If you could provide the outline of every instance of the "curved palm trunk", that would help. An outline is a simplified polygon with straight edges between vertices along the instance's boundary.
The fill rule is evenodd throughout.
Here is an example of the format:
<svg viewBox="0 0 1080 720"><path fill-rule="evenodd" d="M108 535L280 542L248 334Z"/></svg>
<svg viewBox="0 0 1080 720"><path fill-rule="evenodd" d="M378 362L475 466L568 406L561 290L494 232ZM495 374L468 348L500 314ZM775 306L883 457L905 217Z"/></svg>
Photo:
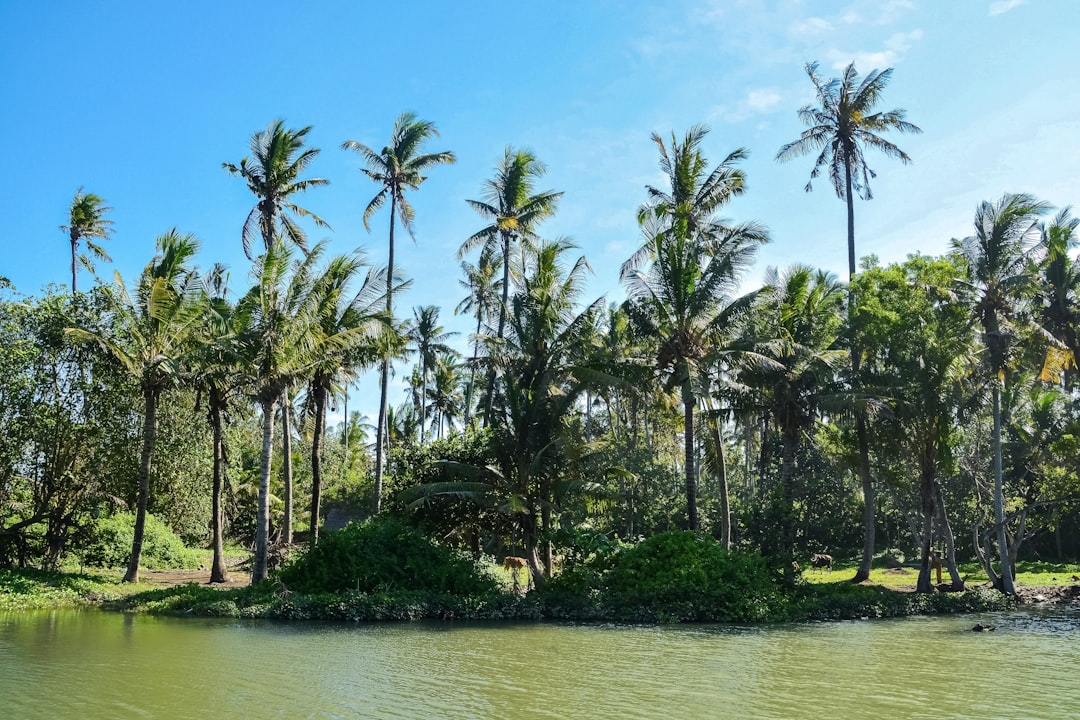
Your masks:
<svg viewBox="0 0 1080 720"><path fill-rule="evenodd" d="M374 513L378 515L381 511L385 457L384 452L384 440L387 435L386 421L387 417L387 399L390 361L388 352L382 361L379 411L376 434L376 472L374 494ZM392 300L394 276L394 241L396 206L396 194L391 191L391 201L388 258L388 278L386 304L387 315L392 323L393 311Z"/></svg>
<svg viewBox="0 0 1080 720"><path fill-rule="evenodd" d="M211 390L211 422L213 433L213 476L212 499L212 533L213 555L210 583L224 583L229 580L223 552L223 525L222 502L224 464L224 444L222 428L222 415L220 398Z"/></svg>
<svg viewBox="0 0 1080 720"><path fill-rule="evenodd" d="M134 583L139 582L139 568L145 529L145 525L148 503L152 455L156 436L156 413L157 391L150 387L143 390L144 400L143 444L140 462L139 485L136 516L132 548L123 582Z"/></svg>
<svg viewBox="0 0 1080 720"><path fill-rule="evenodd" d="M260 473L255 544L255 553L252 566L252 584L265 580L268 574L269 514L269 490L271 470L275 399L271 398L261 402L263 415L263 440L260 463Z"/></svg>
<svg viewBox="0 0 1080 720"><path fill-rule="evenodd" d="M687 501L687 509L688 529L697 531L698 527L697 490L697 481L695 472L694 445L694 407L695 401L690 390L684 387L683 392L684 416L684 448L685 482Z"/></svg>
<svg viewBox="0 0 1080 720"><path fill-rule="evenodd" d="M293 537L293 525L292 521L293 509L293 476L291 442L290 413L291 402L287 390L282 393L281 404L282 440L283 447L282 478L284 489L284 514L281 541L291 545Z"/></svg>
<svg viewBox="0 0 1080 720"><path fill-rule="evenodd" d="M1006 594L1015 595L1012 569L1007 541L1004 513L1003 475L1002 464L1001 435L1000 382L996 378L992 386L993 418L994 423L992 440L994 457L994 505L997 543L1001 562L1001 590Z"/></svg>
<svg viewBox="0 0 1080 720"><path fill-rule="evenodd" d="M951 589L958 592L965 590L965 582L959 572L956 561L955 548L955 539L947 513L945 505L943 492L940 483L935 480L934 491L938 514L940 528L945 544L946 553L944 561L951 580Z"/></svg>
<svg viewBox="0 0 1080 720"><path fill-rule="evenodd" d="M727 478L726 455L723 442L723 430L721 420L713 417L709 424L714 436L713 440L716 446L718 470L718 482L720 491L721 509L721 542L724 550L730 550L732 534L729 491Z"/></svg>
<svg viewBox="0 0 1080 720"><path fill-rule="evenodd" d="M311 545L316 545L319 539L320 517L322 467L321 462L321 451L323 436L325 432L326 389L320 385L316 385L314 395L315 413L311 452L312 474L312 488L310 518L310 529Z"/></svg>

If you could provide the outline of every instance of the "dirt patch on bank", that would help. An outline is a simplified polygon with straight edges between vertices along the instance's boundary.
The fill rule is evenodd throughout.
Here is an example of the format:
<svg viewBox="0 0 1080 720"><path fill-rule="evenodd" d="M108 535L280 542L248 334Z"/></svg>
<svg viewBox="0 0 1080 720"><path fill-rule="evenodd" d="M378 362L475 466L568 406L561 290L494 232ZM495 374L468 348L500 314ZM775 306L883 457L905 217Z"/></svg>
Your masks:
<svg viewBox="0 0 1080 720"><path fill-rule="evenodd" d="M140 582L163 588L173 587L191 583L206 585L217 588L228 588L245 587L251 584L250 567L246 558L227 558L227 571L228 581L224 583L210 583L210 568L202 568L191 570L160 570L144 569L140 570Z"/></svg>

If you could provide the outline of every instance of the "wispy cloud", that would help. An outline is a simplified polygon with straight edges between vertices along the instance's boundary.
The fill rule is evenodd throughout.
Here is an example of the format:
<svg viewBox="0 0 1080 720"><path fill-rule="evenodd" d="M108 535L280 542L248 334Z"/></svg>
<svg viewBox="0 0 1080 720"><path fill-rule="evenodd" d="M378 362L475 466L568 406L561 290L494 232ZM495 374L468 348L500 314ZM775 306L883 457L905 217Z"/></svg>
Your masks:
<svg viewBox="0 0 1080 720"><path fill-rule="evenodd" d="M819 17L810 17L804 19L798 20L791 23L788 28L789 35L798 37L814 37L831 31L833 27L829 21Z"/></svg>
<svg viewBox="0 0 1080 720"><path fill-rule="evenodd" d="M989 16L995 16L1003 14L1015 8L1025 4L1026 0L999 0L990 4L989 11Z"/></svg>
<svg viewBox="0 0 1080 720"><path fill-rule="evenodd" d="M734 106L723 105L715 106L709 113L709 120L713 122L719 121L734 122L740 122L755 116L771 112L778 107L783 99L782 93L773 88L755 88L747 91L743 98L738 101Z"/></svg>
<svg viewBox="0 0 1080 720"><path fill-rule="evenodd" d="M858 51L853 53L832 49L826 54L834 69L843 69L850 62L854 61L858 67L864 71L875 68L881 68L894 66L899 63L914 44L922 38L923 34L922 30L917 29L907 33L895 33L884 41L885 48L877 51Z"/></svg>

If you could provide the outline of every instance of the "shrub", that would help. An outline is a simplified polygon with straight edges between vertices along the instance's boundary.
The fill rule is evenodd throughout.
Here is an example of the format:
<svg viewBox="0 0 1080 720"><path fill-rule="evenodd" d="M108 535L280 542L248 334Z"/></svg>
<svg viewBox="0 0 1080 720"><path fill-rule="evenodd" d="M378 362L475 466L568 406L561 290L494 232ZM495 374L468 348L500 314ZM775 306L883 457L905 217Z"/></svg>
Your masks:
<svg viewBox="0 0 1080 720"><path fill-rule="evenodd" d="M327 533L321 537L318 545L283 568L278 575L282 583L291 590L306 593L317 593L413 591L459 595L488 595L498 593L498 584L494 578L481 570L470 557L432 542L417 531L390 517L379 517L360 523L351 523L340 531Z"/></svg>
<svg viewBox="0 0 1080 720"><path fill-rule="evenodd" d="M94 520L88 529L87 538L76 554L82 564L91 567L116 567L126 565L129 559L134 536L135 515L131 513L121 513ZM153 515L147 513L140 564L148 568L191 568L200 566L201 556L197 551L186 547L181 539Z"/></svg>
<svg viewBox="0 0 1080 720"><path fill-rule="evenodd" d="M660 534L616 554L611 568L604 577L605 603L616 616L633 620L752 622L769 619L782 600L775 576L761 556L726 551L712 538L687 531L675 531Z"/></svg>

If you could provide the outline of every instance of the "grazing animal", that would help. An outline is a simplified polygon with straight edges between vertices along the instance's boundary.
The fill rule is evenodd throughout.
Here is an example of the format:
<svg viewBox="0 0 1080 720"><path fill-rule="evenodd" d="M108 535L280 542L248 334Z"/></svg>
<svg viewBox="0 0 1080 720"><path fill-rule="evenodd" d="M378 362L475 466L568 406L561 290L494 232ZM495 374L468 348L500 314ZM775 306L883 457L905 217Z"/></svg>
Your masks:
<svg viewBox="0 0 1080 720"><path fill-rule="evenodd" d="M830 573L833 560L833 556L826 554L812 554L810 562L811 566L818 569L827 568Z"/></svg>
<svg viewBox="0 0 1080 720"><path fill-rule="evenodd" d="M524 570L528 573L527 564L526 559L515 556L505 556L503 566L505 570L510 570L512 573L514 592L520 591L519 571ZM528 587L532 588L532 577L529 573Z"/></svg>

